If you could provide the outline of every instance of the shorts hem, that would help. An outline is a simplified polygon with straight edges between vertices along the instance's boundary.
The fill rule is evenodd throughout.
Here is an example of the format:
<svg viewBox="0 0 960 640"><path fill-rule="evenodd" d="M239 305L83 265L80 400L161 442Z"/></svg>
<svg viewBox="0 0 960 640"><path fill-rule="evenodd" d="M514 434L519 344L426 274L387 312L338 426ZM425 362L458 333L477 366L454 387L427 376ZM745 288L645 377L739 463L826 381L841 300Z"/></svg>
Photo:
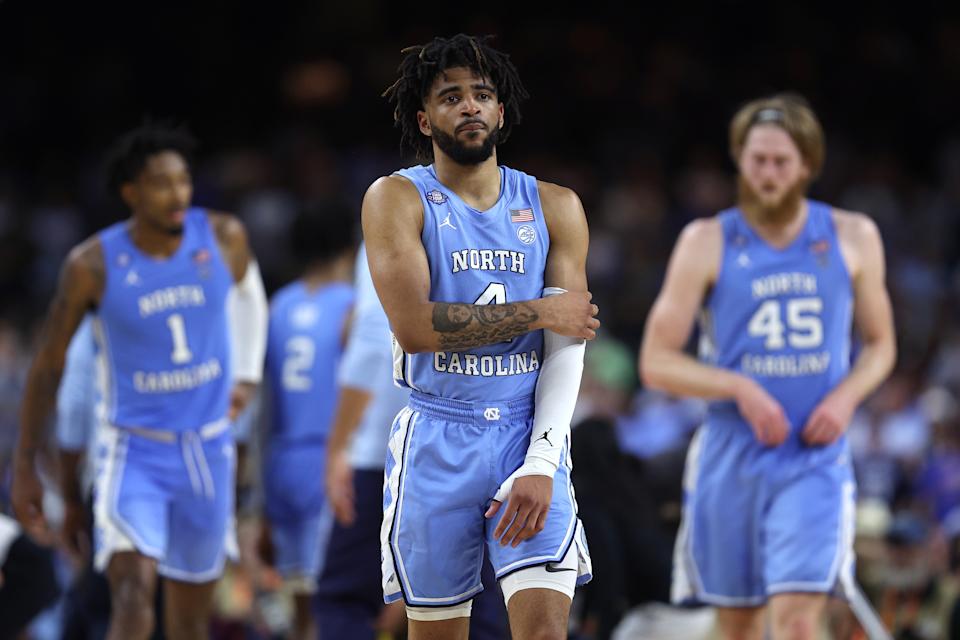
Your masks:
<svg viewBox="0 0 960 640"><path fill-rule="evenodd" d="M384 597L385 604L389 604L402 598L406 606L426 608L441 608L455 606L471 600L484 590L483 584L478 585L466 591L463 595L455 596L446 599L440 598L433 598L431 602L417 602L407 598L403 591ZM437 600L443 600L441 603Z"/></svg>
<svg viewBox="0 0 960 640"><path fill-rule="evenodd" d="M191 583L197 584L209 582L219 579L222 575L225 564L225 558L222 554L221 556L212 568L204 571L194 572L175 568L158 562L158 574L164 577L175 581Z"/></svg>

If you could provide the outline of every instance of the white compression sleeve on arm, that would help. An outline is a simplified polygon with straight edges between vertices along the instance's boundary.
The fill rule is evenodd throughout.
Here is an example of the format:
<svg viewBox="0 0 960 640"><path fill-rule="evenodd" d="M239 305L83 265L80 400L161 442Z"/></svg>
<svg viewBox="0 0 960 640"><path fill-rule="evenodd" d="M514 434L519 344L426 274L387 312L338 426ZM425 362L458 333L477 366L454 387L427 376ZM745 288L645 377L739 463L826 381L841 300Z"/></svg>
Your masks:
<svg viewBox="0 0 960 640"><path fill-rule="evenodd" d="M259 383L262 378L267 339L268 305L264 287L256 260L251 260L248 264L244 278L232 288L228 297L228 318L231 330L231 341L234 381Z"/></svg>
<svg viewBox="0 0 960 640"><path fill-rule="evenodd" d="M530 442L523 465L502 484L494 499L502 502L509 493L515 478L531 475L543 475L552 477L562 463L562 454L569 440L570 428L582 376L586 340L564 336L544 329L544 342L543 359L536 387L534 418ZM554 287L544 288L543 297L565 293L565 289Z"/></svg>

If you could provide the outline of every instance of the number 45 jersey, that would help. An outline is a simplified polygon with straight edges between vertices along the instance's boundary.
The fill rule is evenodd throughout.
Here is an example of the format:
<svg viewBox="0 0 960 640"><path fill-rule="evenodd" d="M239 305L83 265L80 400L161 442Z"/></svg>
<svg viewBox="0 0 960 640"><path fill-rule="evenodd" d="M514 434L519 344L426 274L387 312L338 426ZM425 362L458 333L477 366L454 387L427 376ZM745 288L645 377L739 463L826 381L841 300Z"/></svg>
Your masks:
<svg viewBox="0 0 960 640"><path fill-rule="evenodd" d="M481 212L466 204L456 193L439 182L431 164L397 171L415 185L420 195L424 211L422 241L429 262L431 282L430 300L436 302L479 304L502 304L541 298L549 243L536 178L501 165L500 197L490 209ZM431 395L467 401L507 400L533 394L542 358L543 331L537 330L504 342L460 351L452 350L429 353L406 354L394 338L394 375L396 383Z"/></svg>
<svg viewBox="0 0 960 640"><path fill-rule="evenodd" d="M144 254L133 244L126 220L111 226L99 233L105 265L105 287L97 315L96 334L101 348L101 360L108 420L112 425L177 431L192 430L224 418L227 414L231 376L226 299L234 278L224 262L206 213L200 208L190 208L186 214L181 244L171 257L162 260Z"/></svg>
<svg viewBox="0 0 960 640"><path fill-rule="evenodd" d="M784 407L791 429L786 449L800 447L799 435L809 415L826 394L842 380L849 370L853 290L836 234L830 205L808 200L808 216L804 227L792 244L780 250L765 243L746 222L738 208L719 213L724 235L723 256L717 282L710 294L701 321L701 358L718 366L741 373L757 381ZM715 402L710 405L708 422L734 422L745 436L753 437L733 402Z"/></svg>

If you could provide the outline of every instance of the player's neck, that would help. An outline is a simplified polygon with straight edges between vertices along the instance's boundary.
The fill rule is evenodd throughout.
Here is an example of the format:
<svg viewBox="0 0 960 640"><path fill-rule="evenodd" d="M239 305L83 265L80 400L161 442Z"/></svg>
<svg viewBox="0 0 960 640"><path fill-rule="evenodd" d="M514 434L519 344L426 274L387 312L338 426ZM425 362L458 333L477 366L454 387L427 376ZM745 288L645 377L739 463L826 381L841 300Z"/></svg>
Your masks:
<svg viewBox="0 0 960 640"><path fill-rule="evenodd" d="M181 245L184 233L174 234L142 221L135 215L130 218L128 225L128 233L133 244L143 253L152 257L161 258L167 258L173 255Z"/></svg>
<svg viewBox="0 0 960 640"><path fill-rule="evenodd" d="M352 274L352 257L343 255L329 262L319 263L307 268L301 279L308 291L314 291L328 284L336 282L349 282Z"/></svg>
<svg viewBox="0 0 960 640"><path fill-rule="evenodd" d="M439 181L444 185L452 190L468 205L480 211L484 211L490 208L500 199L501 178L497 160L496 150L485 162L474 165L466 165L458 164L435 148L435 156L434 167Z"/></svg>
<svg viewBox="0 0 960 640"><path fill-rule="evenodd" d="M747 206L740 206L748 223L762 239L772 246L779 248L784 248L790 245L802 231L808 218L808 208L806 199L801 198L799 202L788 210L781 212L775 217L766 216L758 208Z"/></svg>

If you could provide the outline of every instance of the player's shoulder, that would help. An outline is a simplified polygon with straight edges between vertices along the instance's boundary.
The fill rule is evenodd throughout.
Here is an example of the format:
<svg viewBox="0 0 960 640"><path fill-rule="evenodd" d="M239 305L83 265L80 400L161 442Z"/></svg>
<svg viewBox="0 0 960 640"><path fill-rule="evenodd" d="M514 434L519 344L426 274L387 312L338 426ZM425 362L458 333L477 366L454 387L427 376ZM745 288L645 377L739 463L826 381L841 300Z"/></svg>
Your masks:
<svg viewBox="0 0 960 640"><path fill-rule="evenodd" d="M419 194L416 185L407 177L397 174L390 174L379 178L371 184L366 193L366 198L387 199L399 204L412 203L419 203Z"/></svg>
<svg viewBox="0 0 960 640"><path fill-rule="evenodd" d="M379 223L386 221L411 221L421 225L424 212L417 186L408 178L395 174L379 177L373 182L367 190L363 200L362 217L367 223L375 221Z"/></svg>
<svg viewBox="0 0 960 640"><path fill-rule="evenodd" d="M838 235L842 240L857 243L864 242L879 241L880 237L879 229L873 219L865 213L846 210L834 207L830 212Z"/></svg>
<svg viewBox="0 0 960 640"><path fill-rule="evenodd" d="M578 212L582 210L582 203L577 193L572 189L564 186L538 179L537 185L542 205L545 211L565 211Z"/></svg>
<svg viewBox="0 0 960 640"><path fill-rule="evenodd" d="M240 219L233 214L221 211L210 209L201 209L203 215L205 215L215 234L220 241L226 244L231 245L237 242L242 242L246 240L246 230L244 225Z"/></svg>
<svg viewBox="0 0 960 640"><path fill-rule="evenodd" d="M104 255L101 234L97 233L88 237L73 247L69 252L65 260L65 266L69 269L79 269L83 271L89 271L102 273L104 266Z"/></svg>
<svg viewBox="0 0 960 640"><path fill-rule="evenodd" d="M271 312L282 312L283 309L303 296L304 289L300 280L295 280L276 290L272 296L270 302Z"/></svg>
<svg viewBox="0 0 960 640"><path fill-rule="evenodd" d="M719 246L723 239L723 224L720 213L713 216L696 218L685 225L680 234L678 243L698 249L706 249Z"/></svg>
<svg viewBox="0 0 960 640"><path fill-rule="evenodd" d="M62 274L63 282L71 288L85 291L97 297L106 283L105 262L101 234L97 233L87 238L72 248L63 262Z"/></svg>

